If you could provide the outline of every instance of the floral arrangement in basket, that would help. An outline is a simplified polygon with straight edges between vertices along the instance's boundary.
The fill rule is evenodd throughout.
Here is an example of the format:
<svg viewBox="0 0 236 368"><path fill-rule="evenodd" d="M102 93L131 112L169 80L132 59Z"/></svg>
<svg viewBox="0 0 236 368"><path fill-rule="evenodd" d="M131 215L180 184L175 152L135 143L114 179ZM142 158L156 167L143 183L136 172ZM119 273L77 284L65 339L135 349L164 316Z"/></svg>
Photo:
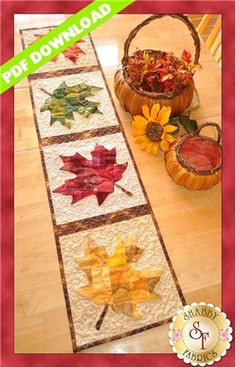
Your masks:
<svg viewBox="0 0 236 368"><path fill-rule="evenodd" d="M133 55L128 58L128 63L126 67L127 75L127 81L141 91L145 91L163 93L173 92L184 88L192 81L195 71L199 69L201 65L193 63L191 53L185 50L184 50L180 59L176 57L173 53L163 52L159 51L155 52L142 51L138 49Z"/></svg>
<svg viewBox="0 0 236 368"><path fill-rule="evenodd" d="M200 42L199 37L194 27L187 16L180 14L155 14L144 21L135 28L129 35L124 46L124 56L122 60L122 68L117 71L115 75L115 93L122 107L133 115L137 115L142 113L142 106L145 105L152 109L153 104L158 103L162 106L169 106L171 109L171 116L175 117L180 115L190 106L193 99L195 90L193 77L196 70L200 68L199 62L200 52ZM169 16L184 23L190 32L194 42L195 52L193 59L189 51L184 50L182 54L181 58L176 57L173 53L159 50L153 50L149 49L143 50L137 49L132 55L128 55L132 41L140 30L154 20L161 18L166 16Z"/></svg>

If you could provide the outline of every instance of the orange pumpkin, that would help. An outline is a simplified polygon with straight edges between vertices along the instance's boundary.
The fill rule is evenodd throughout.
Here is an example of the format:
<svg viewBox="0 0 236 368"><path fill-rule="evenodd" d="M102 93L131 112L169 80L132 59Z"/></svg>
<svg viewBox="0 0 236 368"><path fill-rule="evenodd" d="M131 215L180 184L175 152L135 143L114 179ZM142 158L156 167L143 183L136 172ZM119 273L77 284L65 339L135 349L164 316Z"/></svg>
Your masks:
<svg viewBox="0 0 236 368"><path fill-rule="evenodd" d="M128 37L125 43L124 50L124 56L122 60L122 68L117 71L114 78L115 84L115 91L116 95L119 100L122 107L133 115L140 115L142 112L142 106L147 104L150 109L155 103L159 103L162 106L170 106L172 110L171 116L177 116L183 113L191 104L194 94L194 82L192 79L185 87L173 92L163 93L156 93L138 89L127 81L127 76L126 67L128 63L130 44L140 29L155 19L161 18L168 15L185 23L190 31L193 38L196 50L195 54L194 63L198 64L200 53L200 42L199 37L194 27L187 16L179 14L155 14L144 21L133 30ZM147 50L143 50L147 53L151 54L160 52L161 51Z"/></svg>
<svg viewBox="0 0 236 368"><path fill-rule="evenodd" d="M190 190L205 190L209 189L221 181L222 149L220 144L221 136L221 131L218 125L214 123L205 123L193 134L188 134L174 141L165 154L165 159L166 169L168 173L172 178L176 184L181 185ZM207 126L215 126L218 131L218 137L217 141L208 137L199 135L200 131Z"/></svg>

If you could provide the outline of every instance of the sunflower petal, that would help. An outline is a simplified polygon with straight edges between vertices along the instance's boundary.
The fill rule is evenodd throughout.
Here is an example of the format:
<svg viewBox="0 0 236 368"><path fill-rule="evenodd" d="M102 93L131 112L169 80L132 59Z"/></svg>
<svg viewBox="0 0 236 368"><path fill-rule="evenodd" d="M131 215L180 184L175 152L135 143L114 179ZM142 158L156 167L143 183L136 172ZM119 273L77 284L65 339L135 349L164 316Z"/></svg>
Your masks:
<svg viewBox="0 0 236 368"><path fill-rule="evenodd" d="M153 155L157 155L159 148L159 143L157 143L153 145L152 149L152 153Z"/></svg>
<svg viewBox="0 0 236 368"><path fill-rule="evenodd" d="M172 136L168 134L167 134L165 138L167 141L171 143L175 141L175 138Z"/></svg>
<svg viewBox="0 0 236 368"><path fill-rule="evenodd" d="M170 125L166 125L164 128L165 132L170 133L176 131L178 128L176 126Z"/></svg>
<svg viewBox="0 0 236 368"><path fill-rule="evenodd" d="M138 130L144 130L145 132L146 127L147 126L145 126L141 123L135 123L131 125Z"/></svg>
<svg viewBox="0 0 236 368"><path fill-rule="evenodd" d="M145 128L147 126L148 122L143 116L140 116L138 115L134 117L134 119L131 124L132 126L139 129L140 128Z"/></svg>
<svg viewBox="0 0 236 368"><path fill-rule="evenodd" d="M145 117L141 115L137 115L133 117L134 121L135 122L139 122L143 121L144 124L146 122L147 124L147 119L145 119Z"/></svg>
<svg viewBox="0 0 236 368"><path fill-rule="evenodd" d="M140 145L141 150L145 150L148 143L149 142L145 141Z"/></svg>
<svg viewBox="0 0 236 368"><path fill-rule="evenodd" d="M163 139L160 144L160 146L161 150L165 152L166 151L168 150L169 146L169 145L166 139Z"/></svg>
<svg viewBox="0 0 236 368"><path fill-rule="evenodd" d="M162 126L168 123L171 112L171 108L169 107L163 106L159 112L157 119L157 120Z"/></svg>
<svg viewBox="0 0 236 368"><path fill-rule="evenodd" d="M151 153L152 151L153 143L151 142L152 143L148 143L146 147L146 152Z"/></svg>
<svg viewBox="0 0 236 368"><path fill-rule="evenodd" d="M147 105L143 105L142 107L142 111L145 118L149 121L151 117L150 114L149 107Z"/></svg>
<svg viewBox="0 0 236 368"><path fill-rule="evenodd" d="M157 118L157 114L159 113L160 109L160 104L158 103L156 104L154 104L151 110L151 118L154 122Z"/></svg>
<svg viewBox="0 0 236 368"><path fill-rule="evenodd" d="M144 136L139 136L135 139L135 143L141 144L146 141L147 141L146 137Z"/></svg>
<svg viewBox="0 0 236 368"><path fill-rule="evenodd" d="M132 133L133 138L134 137L137 137L145 135L145 130L142 130L134 129Z"/></svg>

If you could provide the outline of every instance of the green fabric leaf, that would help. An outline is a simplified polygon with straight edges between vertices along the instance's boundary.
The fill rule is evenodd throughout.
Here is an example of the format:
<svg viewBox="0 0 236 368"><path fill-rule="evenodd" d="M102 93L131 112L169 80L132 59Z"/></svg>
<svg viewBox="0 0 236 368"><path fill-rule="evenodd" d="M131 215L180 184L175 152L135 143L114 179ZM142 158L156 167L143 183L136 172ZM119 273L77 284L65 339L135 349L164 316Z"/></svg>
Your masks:
<svg viewBox="0 0 236 368"><path fill-rule="evenodd" d="M198 128L197 121L193 119L191 119L187 116L185 115L181 115L180 118L180 122L183 126L185 130L189 133L193 133Z"/></svg>
<svg viewBox="0 0 236 368"><path fill-rule="evenodd" d="M56 122L60 122L61 124L70 128L71 124L74 119L73 112L77 112L87 118L92 114L102 114L98 107L101 103L88 100L85 98L93 96L103 88L88 85L85 83L78 84L70 87L63 81L53 92L51 97L46 99L44 104L39 111L42 112L49 110L51 112L51 116L50 125Z"/></svg>

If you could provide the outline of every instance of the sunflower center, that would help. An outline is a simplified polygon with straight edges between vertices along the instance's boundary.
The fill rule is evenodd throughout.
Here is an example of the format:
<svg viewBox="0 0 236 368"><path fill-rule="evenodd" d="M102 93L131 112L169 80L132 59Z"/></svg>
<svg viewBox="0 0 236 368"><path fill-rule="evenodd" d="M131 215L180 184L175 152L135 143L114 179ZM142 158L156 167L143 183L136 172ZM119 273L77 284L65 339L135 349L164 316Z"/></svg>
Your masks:
<svg viewBox="0 0 236 368"><path fill-rule="evenodd" d="M163 133L163 128L159 123L153 122L149 122L146 128L146 136L151 140L154 142L156 142L160 141L161 137Z"/></svg>

